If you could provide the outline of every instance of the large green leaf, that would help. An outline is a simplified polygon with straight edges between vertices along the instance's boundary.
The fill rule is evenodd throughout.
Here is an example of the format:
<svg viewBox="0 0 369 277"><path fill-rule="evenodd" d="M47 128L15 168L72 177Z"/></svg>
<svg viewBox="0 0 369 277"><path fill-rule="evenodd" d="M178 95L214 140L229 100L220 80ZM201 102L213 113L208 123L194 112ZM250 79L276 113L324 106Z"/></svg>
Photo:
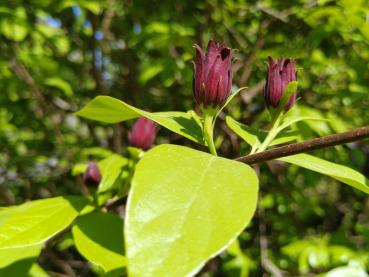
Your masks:
<svg viewBox="0 0 369 277"><path fill-rule="evenodd" d="M123 229L123 222L117 215L111 214L106 214L99 212L95 212L78 218L72 230L75 243L78 250L86 259L103 268L106 273L113 270L117 273L117 269L121 269L120 274L123 272L123 268L126 264L126 260L124 256Z"/></svg>
<svg viewBox="0 0 369 277"><path fill-rule="evenodd" d="M161 145L149 151L140 161L137 165L127 206L127 216L125 228L128 271L131 276L192 276L199 270L207 260L216 255L224 249L238 236L251 220L256 207L258 187L258 180L254 170L247 165L181 146L171 145Z"/></svg>
<svg viewBox="0 0 369 277"><path fill-rule="evenodd" d="M205 144L202 133L202 128L195 120L190 112L187 113L174 111L172 112L160 112L152 113L141 110L125 103L117 99L107 96L98 96L75 114L90 119L108 123L115 123L132 119L139 117L146 117L156 122L164 127L189 139L201 144Z"/></svg>
<svg viewBox="0 0 369 277"><path fill-rule="evenodd" d="M331 177L339 181L356 188L364 192L369 193L369 181L363 174L348 167L338 164L321 159L311 155L305 154L298 154L290 156L281 158L279 160L293 164L312 170Z"/></svg>
<svg viewBox="0 0 369 277"><path fill-rule="evenodd" d="M60 197L46 199L28 202L18 206L3 210L0 213L0 249L29 246L39 244L45 241L67 227L77 216L84 205L86 204L86 199L74 197L70 198Z"/></svg>

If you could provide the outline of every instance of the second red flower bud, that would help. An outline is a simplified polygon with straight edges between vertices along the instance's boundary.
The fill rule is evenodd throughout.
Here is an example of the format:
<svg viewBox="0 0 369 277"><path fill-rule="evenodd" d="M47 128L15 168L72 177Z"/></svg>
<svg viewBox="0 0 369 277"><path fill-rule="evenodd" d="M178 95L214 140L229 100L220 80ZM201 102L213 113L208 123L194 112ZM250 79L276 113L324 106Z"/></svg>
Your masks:
<svg viewBox="0 0 369 277"><path fill-rule="evenodd" d="M297 80L297 72L295 68L295 61L290 59L286 59L282 58L277 61L270 57L268 57L268 61L269 65L266 79L266 83L264 89L264 97L267 107L271 107L276 108L279 104L285 90L290 82ZM296 92L293 92L285 106L285 110L289 110L292 106L296 100Z"/></svg>

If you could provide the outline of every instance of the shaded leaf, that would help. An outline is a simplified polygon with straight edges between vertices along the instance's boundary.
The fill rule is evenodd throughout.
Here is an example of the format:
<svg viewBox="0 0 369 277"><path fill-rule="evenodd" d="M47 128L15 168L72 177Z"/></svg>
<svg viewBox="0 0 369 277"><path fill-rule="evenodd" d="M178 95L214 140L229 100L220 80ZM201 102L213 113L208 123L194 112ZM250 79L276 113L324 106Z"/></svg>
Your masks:
<svg viewBox="0 0 369 277"><path fill-rule="evenodd" d="M120 275L122 274L123 268L126 264L126 260L124 256L123 244L123 221L115 214L96 212L79 217L76 223L73 227L72 231L75 243L78 250L87 260L103 268L105 272L120 269Z"/></svg>
<svg viewBox="0 0 369 277"><path fill-rule="evenodd" d="M124 166L128 164L128 159L116 154L114 154L99 162L99 168L101 172L102 178L102 179L97 190L101 193L106 191L110 189L114 186L114 184L120 175Z"/></svg>

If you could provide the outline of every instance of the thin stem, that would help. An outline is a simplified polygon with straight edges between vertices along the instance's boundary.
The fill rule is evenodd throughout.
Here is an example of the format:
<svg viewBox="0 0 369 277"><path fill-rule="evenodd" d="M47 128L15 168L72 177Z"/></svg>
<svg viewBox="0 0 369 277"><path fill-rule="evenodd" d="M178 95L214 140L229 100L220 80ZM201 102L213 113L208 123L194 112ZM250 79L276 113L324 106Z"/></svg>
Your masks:
<svg viewBox="0 0 369 277"><path fill-rule="evenodd" d="M249 155L251 155L255 153L256 153L256 152L258 148L256 144L255 143L252 147L251 151L250 151Z"/></svg>
<svg viewBox="0 0 369 277"><path fill-rule="evenodd" d="M210 153L216 156L217 156L216 148L215 147L213 137L213 129L214 125L213 124L214 116L210 114L205 113L204 118L204 128L203 130L205 139L208 145L208 146Z"/></svg>
<svg viewBox="0 0 369 277"><path fill-rule="evenodd" d="M275 119L273 123L272 127L267 136L261 145L257 150L256 153L259 153L265 150L277 135L278 135L279 131L278 126L279 128L280 123L284 113L282 111Z"/></svg>
<svg viewBox="0 0 369 277"><path fill-rule="evenodd" d="M234 159L247 164L254 164L283 157L297 154L315 150L356 141L364 139L369 137L369 126L358 128L347 132L339 133L322 137L316 138L299 143L295 143L279 147L258 153L251 155L241 157Z"/></svg>

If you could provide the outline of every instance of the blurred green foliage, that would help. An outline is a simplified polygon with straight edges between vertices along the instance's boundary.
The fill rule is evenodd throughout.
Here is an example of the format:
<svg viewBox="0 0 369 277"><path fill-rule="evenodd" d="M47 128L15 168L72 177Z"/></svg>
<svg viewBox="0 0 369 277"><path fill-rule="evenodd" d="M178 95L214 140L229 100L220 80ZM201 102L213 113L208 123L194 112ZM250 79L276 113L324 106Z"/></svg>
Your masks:
<svg viewBox="0 0 369 277"><path fill-rule="evenodd" d="M112 152L127 154L129 124L105 125L75 117L72 113L97 95L109 95L149 111L175 110L186 111L195 107L192 95L192 60L194 56L193 43L204 46L211 37L236 49L234 68L234 87L249 86L247 90L233 100L226 112L245 124L261 128L268 127L269 118L263 104L262 91L265 74L267 56L297 58L299 70L299 110L303 115L328 118L327 122L312 121L295 124L294 128L300 132L300 140L369 124L369 3L365 0L227 0L189 1L97 0L5 0L0 2L0 202L2 206L23 202L27 200L67 194L80 194L80 176L74 177L71 172L73 165L91 158L102 159ZM345 276L344 269L361 272L351 276L367 276L365 272L369 267L368 257L365 253L369 246L369 201L363 193L339 184L338 182L297 167L271 162L261 166L261 194L258 211L250 227L240 236L240 247L208 264L202 273L253 276L278 272L286 276L323 274L331 270L326 276ZM320 156L332 161L347 165L369 175L369 148L365 141L316 152ZM218 123L216 132L220 155L232 158L238 156L248 149L226 126L224 121ZM165 130L160 130L157 143L189 144L189 142ZM67 259L82 259L71 246L58 252ZM41 266L47 270L55 271L55 265L48 259L39 259ZM77 269L82 274L99 274L97 269ZM332 272L337 267L342 273Z"/></svg>

